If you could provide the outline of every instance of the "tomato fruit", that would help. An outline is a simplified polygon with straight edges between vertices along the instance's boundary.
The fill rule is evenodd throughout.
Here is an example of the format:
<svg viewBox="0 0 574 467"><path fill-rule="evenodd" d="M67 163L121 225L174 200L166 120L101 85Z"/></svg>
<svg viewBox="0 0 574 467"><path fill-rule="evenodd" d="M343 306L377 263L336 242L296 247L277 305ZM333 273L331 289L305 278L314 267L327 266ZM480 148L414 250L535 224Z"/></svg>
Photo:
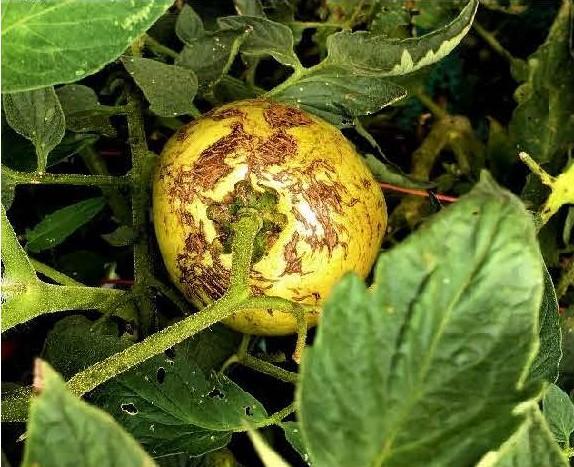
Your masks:
<svg viewBox="0 0 574 467"><path fill-rule="evenodd" d="M360 156L338 129L317 117L291 106L260 99L235 102L221 107L181 128L166 144L155 174L153 190L153 217L157 239L167 269L173 281L186 296L207 304L223 295L228 286L232 255L221 247L222 230L208 214L213 207L232 203L237 182L249 183L256 192L268 190L276 194L277 210L286 219L280 231L276 232L262 257L254 264L250 279L253 293L277 296L310 306L307 316L310 325L317 323L321 304L337 281L348 271L353 271L363 278L367 276L377 256L386 226L387 216L385 202L380 188ZM244 310L226 320L225 324L242 332L260 335L280 335L296 332L296 321L291 314L276 310Z"/></svg>

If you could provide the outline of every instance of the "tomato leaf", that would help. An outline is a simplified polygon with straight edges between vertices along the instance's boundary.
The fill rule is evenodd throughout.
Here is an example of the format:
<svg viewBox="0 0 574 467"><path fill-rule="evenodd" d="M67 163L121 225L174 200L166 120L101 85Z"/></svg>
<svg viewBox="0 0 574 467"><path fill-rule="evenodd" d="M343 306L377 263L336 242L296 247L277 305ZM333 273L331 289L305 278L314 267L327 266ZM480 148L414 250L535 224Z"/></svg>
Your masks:
<svg viewBox="0 0 574 467"><path fill-rule="evenodd" d="M7 121L14 130L32 142L36 150L38 171L45 171L48 154L61 142L65 132L65 119L63 111L53 87L48 87L36 90L3 95L3 105Z"/></svg>
<svg viewBox="0 0 574 467"><path fill-rule="evenodd" d="M509 127L511 133L518 145L519 149L526 152L540 163L552 162L556 156L564 153L569 148L574 147L574 93L570 91L574 88L574 58L570 53L569 46L571 25L570 20L573 7L571 2L564 1L552 26L546 41L528 60L529 75L528 80L515 91L515 98L518 104L513 114Z"/></svg>
<svg viewBox="0 0 574 467"><path fill-rule="evenodd" d="M568 395L557 386L551 383L547 389L543 401L543 412L550 429L556 441L560 443L565 443L569 445L571 436L574 432L574 404Z"/></svg>
<svg viewBox="0 0 574 467"><path fill-rule="evenodd" d="M531 405L526 412L526 418L516 431L498 450L487 453L476 467L567 467L568 462L558 446L554 441L547 425L539 410L535 405Z"/></svg>
<svg viewBox="0 0 574 467"><path fill-rule="evenodd" d="M152 59L133 57L123 57L122 63L144 93L150 104L150 110L158 115L167 117L193 113L193 100L196 94L198 86L197 76L191 70L175 65L168 65Z"/></svg>
<svg viewBox="0 0 574 467"><path fill-rule="evenodd" d="M245 36L243 32L232 30L225 30L204 35L186 44L175 61L176 65L190 69L197 75L200 90L204 92L208 90L222 78L227 72L239 50L240 45Z"/></svg>
<svg viewBox="0 0 574 467"><path fill-rule="evenodd" d="M281 424L281 426L287 440L292 447L301 457L309 466L309 457L302 434L299 422L285 422Z"/></svg>
<svg viewBox="0 0 574 467"><path fill-rule="evenodd" d="M19 0L8 0L3 3L2 26L2 50L3 92L12 92L33 89L55 84L72 82L94 73L116 58L140 35L148 29L173 2L172 0L153 0L146 2L86 2L82 0L48 0L40 2L23 2Z"/></svg>
<svg viewBox="0 0 574 467"><path fill-rule="evenodd" d="M26 248L32 252L38 252L55 247L61 243L68 237L98 214L105 206L105 201L103 197L95 197L79 202L55 211L49 214L39 223L33 229L26 231L26 237L27 241Z"/></svg>
<svg viewBox="0 0 574 467"><path fill-rule="evenodd" d="M65 465L81 465L87 467L101 467L121 465L127 467L152 466L156 465L144 450L108 414L84 402L67 391L64 381L46 362L37 361L35 381L41 388L40 396L32 400L27 431L27 437L22 466L29 467L41 465L47 467L59 467Z"/></svg>
<svg viewBox="0 0 574 467"><path fill-rule="evenodd" d="M469 465L477 461L482 454L508 437L521 420L512 414L518 404L533 397L531 391L525 391L521 383L536 347L536 329L543 286L542 267L532 219L516 197L499 188L486 173L472 192L435 216L403 242L381 256L375 270L375 288L371 293L355 275L346 276L336 288L325 307L314 346L304 355L297 397L301 427L314 465L429 465L429 459L435 465Z"/></svg>
<svg viewBox="0 0 574 467"><path fill-rule="evenodd" d="M324 64L340 66L361 74L373 76L396 76L408 74L436 62L450 53L460 42L469 30L478 6L478 0L470 0L457 17L444 27L418 37L399 40L392 39L366 31L350 32L341 32L333 34L327 39L327 46L328 54Z"/></svg>
<svg viewBox="0 0 574 467"><path fill-rule="evenodd" d="M56 92L65 115L66 127L70 130L76 132L88 132L93 131L108 136L112 136L116 135L115 129L111 124L109 120L111 113L108 106L103 106L99 104L97 95L90 87L73 84L60 87Z"/></svg>
<svg viewBox="0 0 574 467"><path fill-rule="evenodd" d="M297 105L307 110L318 115L339 126L350 125L353 117L375 113L384 107L396 102L406 96L405 89L385 79L371 76L348 76L346 70L338 67L328 67L319 69L305 75L291 85L272 95L275 99Z"/></svg>
<svg viewBox="0 0 574 467"><path fill-rule="evenodd" d="M192 457L224 446L228 443L234 430L242 429L244 419L254 422L264 420L268 414L259 402L226 377L214 372L208 376L195 361L193 341L188 341L174 348L175 356L159 356L141 364L135 369L116 378L102 387L96 396L96 402L111 414L155 456L166 456L184 452Z"/></svg>
<svg viewBox="0 0 574 467"><path fill-rule="evenodd" d="M296 69L302 68L298 58L293 49L294 45L293 34L289 27L262 17L250 16L231 16L218 19L218 23L222 29L242 30L249 33L241 45L241 53L248 55L257 56L270 55L280 63L290 66Z"/></svg>
<svg viewBox="0 0 574 467"><path fill-rule="evenodd" d="M539 313L539 327L540 347L530 369L529 379L533 381L537 379L544 379L553 383L558 378L559 366L562 353L562 345L559 310L559 306L551 276L544 265L544 291L541 305Z"/></svg>
<svg viewBox="0 0 574 467"><path fill-rule="evenodd" d="M177 18L175 29L176 34L181 41L186 44L193 42L196 39L200 38L205 35L205 32L202 20L193 9L189 5L185 4Z"/></svg>

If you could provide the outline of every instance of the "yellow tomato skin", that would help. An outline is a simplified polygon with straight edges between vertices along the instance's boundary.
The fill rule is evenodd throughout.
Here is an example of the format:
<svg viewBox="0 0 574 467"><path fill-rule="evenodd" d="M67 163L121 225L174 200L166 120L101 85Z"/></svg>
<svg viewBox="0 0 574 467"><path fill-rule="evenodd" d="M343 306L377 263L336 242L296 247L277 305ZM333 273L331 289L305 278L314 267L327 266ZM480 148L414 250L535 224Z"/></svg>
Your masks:
<svg viewBox="0 0 574 467"><path fill-rule="evenodd" d="M189 298L193 297L207 303L220 297L227 288L232 255L217 248L218 231L206 212L210 204L228 200L237 182L247 179L256 190L271 188L278 194L278 211L288 217L286 225L263 257L254 264L251 279L252 292L285 298L312 307L307 316L310 327L318 321L321 305L336 282L348 271L353 271L363 278L367 276L377 256L386 226L387 216L385 202L379 186L355 149L338 129L317 117L290 106L260 99L235 102L221 107L180 129L167 143L161 155L153 186L153 217L157 239L167 270L176 286ZM284 335L296 332L296 321L291 314L275 310L244 310L226 320L225 324L241 332L259 335Z"/></svg>

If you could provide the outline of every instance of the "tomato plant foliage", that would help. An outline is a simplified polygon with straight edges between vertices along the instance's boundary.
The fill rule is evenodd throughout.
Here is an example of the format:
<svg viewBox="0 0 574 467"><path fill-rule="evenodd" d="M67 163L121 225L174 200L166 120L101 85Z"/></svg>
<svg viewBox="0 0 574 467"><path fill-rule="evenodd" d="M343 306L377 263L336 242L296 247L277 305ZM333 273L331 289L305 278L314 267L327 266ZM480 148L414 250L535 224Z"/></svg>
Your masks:
<svg viewBox="0 0 574 467"><path fill-rule="evenodd" d="M2 226L3 465L107 465L212 466L217 465L412 466L420 465L565 466L574 455L574 269L572 231L574 224L574 51L572 47L574 8L571 0L442 0L344 0L106 1L7 0L2 3ZM243 99L265 99L304 123L311 113L344 131L385 193L389 216L382 249L367 281L346 270L321 306L318 328L306 332L304 306L254 288L252 262L259 261L285 224L273 193L257 194L235 187L227 210L210 209L206 218L221 230L205 251L231 253L229 277L209 263L220 298L184 297L169 280L153 232L151 209L152 180L160 153L171 136L184 142L194 120L236 118L231 107L216 108ZM256 308L272 313L292 313L297 320L297 337L243 336L220 324L238 311ZM216 134L193 169L194 178L179 177L173 200L184 191L205 197L200 177L217 178L230 159L212 157L221 149L254 151L259 133L253 128L239 150ZM324 220L345 204L337 196L337 167L323 180L320 164L308 169ZM281 116L267 122L284 158L299 129ZM305 282L302 254L295 245L283 258ZM313 231L319 245L329 245L326 229ZM185 248L197 248L199 236L188 235ZM356 230L374 228L366 218ZM175 208L170 204L190 224L190 213ZM234 120L233 133L245 130Z"/></svg>

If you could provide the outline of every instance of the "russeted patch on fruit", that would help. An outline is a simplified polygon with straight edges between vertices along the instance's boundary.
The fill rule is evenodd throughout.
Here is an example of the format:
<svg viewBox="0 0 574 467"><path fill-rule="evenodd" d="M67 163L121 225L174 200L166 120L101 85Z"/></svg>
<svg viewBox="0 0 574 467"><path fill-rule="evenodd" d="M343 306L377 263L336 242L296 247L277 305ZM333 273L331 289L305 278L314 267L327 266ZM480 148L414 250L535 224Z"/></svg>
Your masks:
<svg viewBox="0 0 574 467"><path fill-rule="evenodd" d="M254 208L263 213L264 231L258 238L250 281L253 293L281 297L310 306L307 316L310 326L317 323L321 304L337 281L348 271L353 271L363 278L367 276L377 256L386 226L387 214L382 192L367 167L350 142L332 125L297 108L265 100L248 100L225 105L180 129L166 144L154 179L153 196L153 214L156 234L164 261L172 280L187 297L206 304L222 296L228 287L231 265L229 222L234 212L243 207ZM232 328L249 334L276 335L294 333L297 321L291 314L276 310L244 310L224 322Z"/></svg>

